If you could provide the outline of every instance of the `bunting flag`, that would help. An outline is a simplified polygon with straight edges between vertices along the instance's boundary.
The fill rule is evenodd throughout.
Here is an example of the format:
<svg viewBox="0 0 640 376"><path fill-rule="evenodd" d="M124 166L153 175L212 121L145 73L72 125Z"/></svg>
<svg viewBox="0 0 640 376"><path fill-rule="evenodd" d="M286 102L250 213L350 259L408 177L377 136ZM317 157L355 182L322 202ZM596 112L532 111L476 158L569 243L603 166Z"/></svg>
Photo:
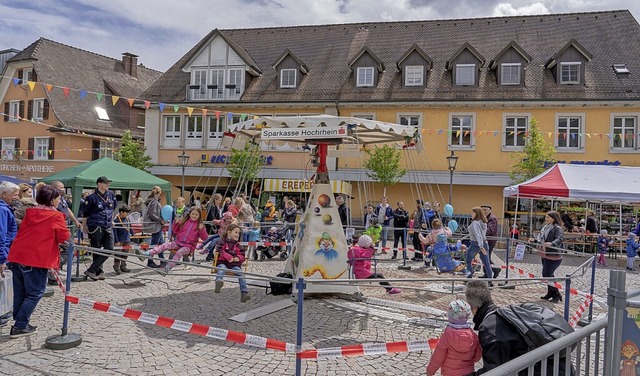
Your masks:
<svg viewBox="0 0 640 376"><path fill-rule="evenodd" d="M207 115L208 109L204 108L201 109L203 117L206 117Z"/></svg>
<svg viewBox="0 0 640 376"><path fill-rule="evenodd" d="M13 84L15 88L18 84L19 86L19 84L21 80L18 78L13 78Z"/></svg>
<svg viewBox="0 0 640 376"><path fill-rule="evenodd" d="M461 131L459 130L457 131L456 132L456 138L459 138Z"/></svg>
<svg viewBox="0 0 640 376"><path fill-rule="evenodd" d="M145 99L144 104L145 109L149 110L148 109L150 108L151 102L146 100Z"/></svg>
<svg viewBox="0 0 640 376"><path fill-rule="evenodd" d="M30 81L28 81L27 84L30 89L30 91L33 91L36 84L36 82Z"/></svg>
<svg viewBox="0 0 640 376"><path fill-rule="evenodd" d="M54 85L49 84L45 84L45 87L48 93L49 92L52 90L53 86Z"/></svg>
<svg viewBox="0 0 640 376"><path fill-rule="evenodd" d="M159 103L159 108L160 112L164 111L165 105L164 103Z"/></svg>
<svg viewBox="0 0 640 376"><path fill-rule="evenodd" d="M127 98L128 103L130 108L132 108L134 103L134 99L131 98Z"/></svg>
<svg viewBox="0 0 640 376"><path fill-rule="evenodd" d="M118 96L111 96L112 104L114 107L118 101L120 97Z"/></svg>
<svg viewBox="0 0 640 376"><path fill-rule="evenodd" d="M228 114L227 112L227 120L230 124L232 122L233 118L233 113L229 112Z"/></svg>
<svg viewBox="0 0 640 376"><path fill-rule="evenodd" d="M180 106L176 105L173 106L174 113L177 113L179 110Z"/></svg>
<svg viewBox="0 0 640 376"><path fill-rule="evenodd" d="M80 91L79 95L81 100L85 100L85 99L87 95L88 94L86 90L81 90L83 91Z"/></svg>
<svg viewBox="0 0 640 376"><path fill-rule="evenodd" d="M104 95L103 93L96 93L96 97L98 102L101 102Z"/></svg>
<svg viewBox="0 0 640 376"><path fill-rule="evenodd" d="M221 111L217 111L216 109L215 114L216 120L219 120L220 119Z"/></svg>
<svg viewBox="0 0 640 376"><path fill-rule="evenodd" d="M192 107L187 107L187 112L189 117L191 117L194 110L194 108ZM177 112L177 111L174 105L174 111Z"/></svg>
<svg viewBox="0 0 640 376"><path fill-rule="evenodd" d="M440 135L444 130L443 129L439 129L438 131L438 135Z"/></svg>
<svg viewBox="0 0 640 376"><path fill-rule="evenodd" d="M66 87L64 87L62 88L64 95L65 99L66 98L68 97L70 92L70 88Z"/></svg>
<svg viewBox="0 0 640 376"><path fill-rule="evenodd" d="M430 135L432 135L435 130L434 129L430 129Z"/></svg>
<svg viewBox="0 0 640 376"><path fill-rule="evenodd" d="M240 119L241 121L245 121L247 117L247 115L245 114L241 114Z"/></svg>

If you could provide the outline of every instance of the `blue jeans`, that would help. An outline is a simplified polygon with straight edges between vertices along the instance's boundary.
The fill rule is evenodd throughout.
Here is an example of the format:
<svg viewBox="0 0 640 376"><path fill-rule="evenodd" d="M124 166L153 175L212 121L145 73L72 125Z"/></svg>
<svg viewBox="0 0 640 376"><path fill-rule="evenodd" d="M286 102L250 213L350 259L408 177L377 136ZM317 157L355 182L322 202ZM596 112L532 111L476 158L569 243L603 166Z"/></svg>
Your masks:
<svg viewBox="0 0 640 376"><path fill-rule="evenodd" d="M477 254L480 254L480 258L485 269L485 272L489 280L491 280L493 275L489 258L488 254L486 256L480 252L480 247L477 242L472 241L466 255L465 260L466 267L468 276L473 275L473 268L471 264ZM484 247L488 252L488 246L485 242Z"/></svg>
<svg viewBox="0 0 640 376"><path fill-rule="evenodd" d="M217 265L218 270L216 273L216 281L222 281L224 276L228 270L242 271L241 267L239 266L228 267L222 264ZM238 278L241 293L242 292L248 292L247 284L245 278L241 277L242 274L234 273Z"/></svg>
<svg viewBox="0 0 640 376"><path fill-rule="evenodd" d="M24 330L28 328L29 320L39 301L42 297L45 291L47 280L48 269L31 267L15 263L11 263L9 267L13 274L13 288L14 292L13 309L13 319L15 320L14 327L20 330Z"/></svg>
<svg viewBox="0 0 640 376"><path fill-rule="evenodd" d="M152 234L150 242L150 248L153 248L153 246L161 245L164 244L164 239L163 235L162 230ZM164 259L164 252L162 252L158 254L159 259ZM149 264L153 263L153 259L148 259L148 264Z"/></svg>
<svg viewBox="0 0 640 376"><path fill-rule="evenodd" d="M381 235L382 247L385 248L387 243L387 240L389 232L389 226L382 226L382 231Z"/></svg>

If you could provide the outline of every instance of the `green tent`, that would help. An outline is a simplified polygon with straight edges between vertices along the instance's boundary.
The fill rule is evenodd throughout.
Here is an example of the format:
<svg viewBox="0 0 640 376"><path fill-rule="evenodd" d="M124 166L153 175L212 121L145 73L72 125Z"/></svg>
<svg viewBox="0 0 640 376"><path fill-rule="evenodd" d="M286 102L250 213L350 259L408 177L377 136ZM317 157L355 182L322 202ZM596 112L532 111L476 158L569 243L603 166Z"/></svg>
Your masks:
<svg viewBox="0 0 640 376"><path fill-rule="evenodd" d="M74 213L78 212L81 197L83 188L96 188L96 181L99 176L106 176L111 180L110 189L115 190L145 190L149 191L155 186L159 186L163 191L166 197L167 202L171 202L171 183L144 171L119 162L109 158L103 158L69 168L40 180L46 183L50 183L54 181L61 181L65 186L72 188L73 204L72 209Z"/></svg>

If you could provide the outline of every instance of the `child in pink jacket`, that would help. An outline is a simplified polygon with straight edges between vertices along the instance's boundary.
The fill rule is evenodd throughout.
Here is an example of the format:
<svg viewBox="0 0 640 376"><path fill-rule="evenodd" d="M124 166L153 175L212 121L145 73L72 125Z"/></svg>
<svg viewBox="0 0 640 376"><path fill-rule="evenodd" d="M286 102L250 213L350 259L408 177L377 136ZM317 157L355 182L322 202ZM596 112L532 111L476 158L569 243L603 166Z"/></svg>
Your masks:
<svg viewBox="0 0 640 376"><path fill-rule="evenodd" d="M478 336L469 325L468 320L471 313L471 309L468 303L459 299L450 303L447 313L448 320L449 322L438 342L430 360L426 370L427 376L433 376L441 368L441 376L462 376L474 374L475 370L474 364L479 361L482 355L482 351Z"/></svg>
<svg viewBox="0 0 640 376"><path fill-rule="evenodd" d="M375 253L375 250L372 245L373 241L371 237L367 235L362 235L358 240L357 245L352 247L348 252L349 265L351 263L353 273L356 279L384 279L383 275L379 273L371 273L371 259ZM401 293L401 290L397 288L392 288L388 282L380 282L380 285L383 285L389 294L397 294Z"/></svg>
<svg viewBox="0 0 640 376"><path fill-rule="evenodd" d="M195 250L199 239L203 240L207 239L208 235L205 227L202 221L200 210L196 208L193 208L189 211L189 215L176 219L172 225L173 241L160 245L149 251L141 252L147 256L152 256L167 250L177 250L172 260L175 261L179 260L185 255L190 254ZM168 262L165 268L166 273L175 266L175 262Z"/></svg>

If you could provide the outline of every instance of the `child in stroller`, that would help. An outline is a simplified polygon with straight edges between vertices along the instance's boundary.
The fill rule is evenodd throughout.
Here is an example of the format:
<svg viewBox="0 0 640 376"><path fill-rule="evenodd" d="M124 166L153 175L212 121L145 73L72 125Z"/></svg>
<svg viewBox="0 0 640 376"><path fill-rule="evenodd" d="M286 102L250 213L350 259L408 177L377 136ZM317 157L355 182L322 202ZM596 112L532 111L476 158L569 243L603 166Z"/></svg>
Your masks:
<svg viewBox="0 0 640 376"><path fill-rule="evenodd" d="M285 223L280 230L276 226L272 226L267 233L263 237L261 241L273 243L270 245L261 245L256 248L256 258L259 253L260 260L271 259L279 254L280 259L283 260L287 258L287 253L286 248L278 244L282 241L287 241L287 238L291 236L290 230L293 231L293 225L289 225Z"/></svg>

